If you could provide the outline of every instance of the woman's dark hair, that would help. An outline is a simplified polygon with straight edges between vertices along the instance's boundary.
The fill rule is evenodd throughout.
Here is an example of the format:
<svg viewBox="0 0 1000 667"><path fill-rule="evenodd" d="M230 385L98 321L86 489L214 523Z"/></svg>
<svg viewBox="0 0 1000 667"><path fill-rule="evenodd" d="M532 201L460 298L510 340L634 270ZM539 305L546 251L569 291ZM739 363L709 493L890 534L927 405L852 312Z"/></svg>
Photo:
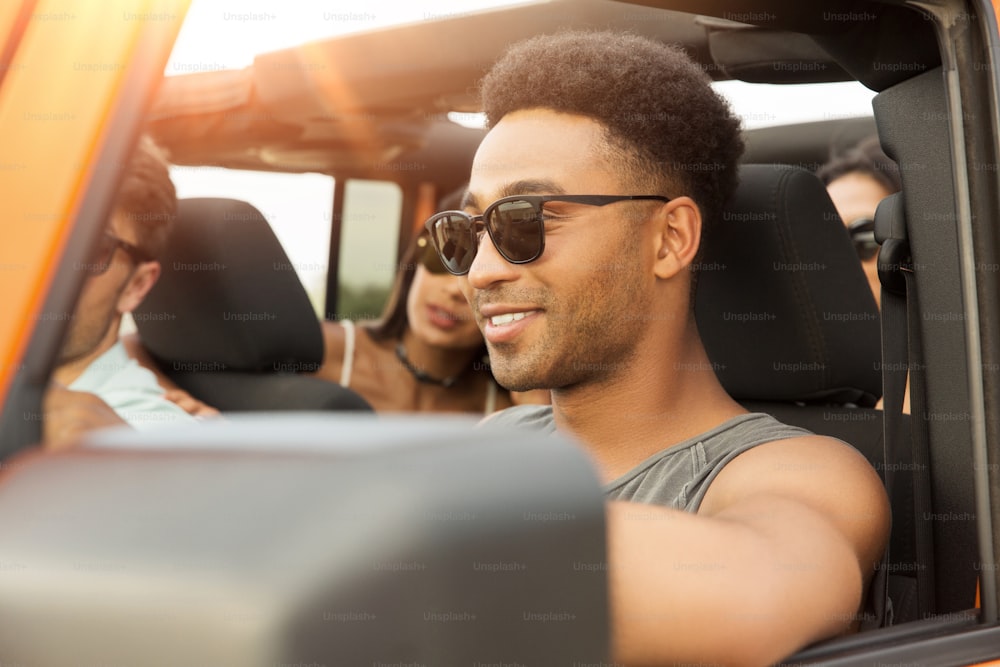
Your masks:
<svg viewBox="0 0 1000 667"><path fill-rule="evenodd" d="M381 317L377 322L367 327L368 334L376 341L401 340L404 332L408 326L407 309L408 295L413 283L416 271L417 243L418 235L403 255L401 259L394 283Z"/></svg>
<svg viewBox="0 0 1000 667"><path fill-rule="evenodd" d="M726 101L714 91L705 72L679 48L628 33L568 31L554 35L538 36L513 45L484 78L481 85L483 107L491 128L507 114L519 110L542 108L589 117L603 125L609 149L634 187L656 189L645 194L688 195L700 206L707 228L717 221L737 185L737 163L744 147L739 119L733 115Z"/></svg>
<svg viewBox="0 0 1000 667"><path fill-rule="evenodd" d="M834 156L816 171L818 177L827 185L839 178L851 173L858 173L869 176L891 193L899 192L902 188L898 165L885 154L875 134L862 140L852 147Z"/></svg>

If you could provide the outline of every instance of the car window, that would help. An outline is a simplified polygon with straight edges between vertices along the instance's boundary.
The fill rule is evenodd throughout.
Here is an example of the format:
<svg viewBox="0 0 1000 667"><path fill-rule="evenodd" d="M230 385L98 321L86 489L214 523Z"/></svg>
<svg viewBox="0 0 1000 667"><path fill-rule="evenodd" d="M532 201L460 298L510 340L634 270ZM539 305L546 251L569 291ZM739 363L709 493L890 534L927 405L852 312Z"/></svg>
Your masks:
<svg viewBox="0 0 1000 667"><path fill-rule="evenodd" d="M344 204L339 257L337 313L338 319L365 320L379 317L398 270L397 253L403 197L400 187L394 182L352 179L345 184Z"/></svg>
<svg viewBox="0 0 1000 667"><path fill-rule="evenodd" d="M876 93L857 81L830 83L789 85L759 84L730 80L713 83L715 89L729 100L735 113L741 117L745 129L775 126L801 122L822 121L869 116L873 114L871 102Z"/></svg>
<svg viewBox="0 0 1000 667"><path fill-rule="evenodd" d="M197 167L175 166L170 170L179 198L198 197L228 197L245 201L256 207L270 224L288 257L288 265L271 267L275 271L294 270L302 283L318 316L322 316L326 294L326 282L333 203L334 181L332 177L315 173L289 174L228 169L213 167ZM234 220L232 225L237 226L240 221Z"/></svg>

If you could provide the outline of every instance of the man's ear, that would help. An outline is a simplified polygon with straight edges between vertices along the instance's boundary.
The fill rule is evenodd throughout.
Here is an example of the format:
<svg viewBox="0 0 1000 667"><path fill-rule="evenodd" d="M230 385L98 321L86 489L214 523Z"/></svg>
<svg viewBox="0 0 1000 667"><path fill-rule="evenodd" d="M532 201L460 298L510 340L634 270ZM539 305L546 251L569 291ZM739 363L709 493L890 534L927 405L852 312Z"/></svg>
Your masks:
<svg viewBox="0 0 1000 667"><path fill-rule="evenodd" d="M665 279L673 277L681 271L685 271L691 265L699 250L702 225L702 219L699 207L691 198L686 196L674 199L664 205L658 212L656 247L657 252L654 262L654 271L657 277Z"/></svg>
<svg viewBox="0 0 1000 667"><path fill-rule="evenodd" d="M135 270L119 296L117 306L119 314L131 312L140 305L146 295L160 277L161 267L158 261L141 262Z"/></svg>

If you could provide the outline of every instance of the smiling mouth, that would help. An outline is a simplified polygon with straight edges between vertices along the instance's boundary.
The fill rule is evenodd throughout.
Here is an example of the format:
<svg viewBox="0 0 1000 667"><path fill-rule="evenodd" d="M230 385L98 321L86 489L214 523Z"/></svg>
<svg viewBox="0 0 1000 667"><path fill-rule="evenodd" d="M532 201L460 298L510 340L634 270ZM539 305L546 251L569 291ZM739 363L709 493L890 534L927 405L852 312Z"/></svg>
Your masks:
<svg viewBox="0 0 1000 667"><path fill-rule="evenodd" d="M508 313L491 317L487 319L493 327L501 327L506 326L523 319L538 311L528 311L524 312Z"/></svg>

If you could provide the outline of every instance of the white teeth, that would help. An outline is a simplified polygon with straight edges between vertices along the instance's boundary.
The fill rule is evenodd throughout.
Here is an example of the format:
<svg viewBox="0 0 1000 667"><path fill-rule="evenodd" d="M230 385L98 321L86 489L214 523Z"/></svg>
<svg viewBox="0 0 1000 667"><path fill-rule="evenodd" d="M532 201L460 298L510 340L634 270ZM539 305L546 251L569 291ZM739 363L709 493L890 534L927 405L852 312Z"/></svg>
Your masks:
<svg viewBox="0 0 1000 667"><path fill-rule="evenodd" d="M490 323L494 326L504 326L523 319L528 316L529 313L525 312L519 312L517 313L511 313L495 316L490 318Z"/></svg>

